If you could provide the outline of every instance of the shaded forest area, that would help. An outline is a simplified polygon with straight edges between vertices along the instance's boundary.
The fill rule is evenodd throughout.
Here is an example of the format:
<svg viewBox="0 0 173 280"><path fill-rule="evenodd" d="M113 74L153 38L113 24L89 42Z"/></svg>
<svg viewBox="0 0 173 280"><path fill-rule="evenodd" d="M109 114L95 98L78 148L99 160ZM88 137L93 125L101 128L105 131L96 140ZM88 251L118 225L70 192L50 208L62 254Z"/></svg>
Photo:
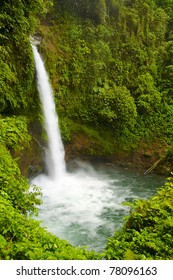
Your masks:
<svg viewBox="0 0 173 280"><path fill-rule="evenodd" d="M35 67L30 42L30 35L38 37L41 41L39 49L44 58L54 91L62 136L69 157L77 155L104 158L114 161L131 161L134 165L148 168L160 159L159 169L169 174L172 169L173 105L172 97L173 67L172 53L173 49L173 0L167 0L53 0L2 0L0 6L0 168L0 259L91 259L100 258L104 256L80 248L76 248L41 229L39 223L30 218L36 210L36 205L40 203L40 189L29 192L28 180L22 174L28 174L27 165L34 165L38 171L40 167L40 152L34 140L46 142L44 132L39 130L42 122L42 114L35 81ZM152 259L172 258L171 244L172 232L172 180L167 183L167 197L163 191L158 194L161 204L156 203L156 199L134 206L135 210L122 230L126 233L126 241L121 233L109 242L104 257L109 259L114 258ZM146 246L143 254L140 252L142 239ZM128 242L135 237L137 241L133 252L133 243ZM142 224L141 217L146 217Z"/></svg>

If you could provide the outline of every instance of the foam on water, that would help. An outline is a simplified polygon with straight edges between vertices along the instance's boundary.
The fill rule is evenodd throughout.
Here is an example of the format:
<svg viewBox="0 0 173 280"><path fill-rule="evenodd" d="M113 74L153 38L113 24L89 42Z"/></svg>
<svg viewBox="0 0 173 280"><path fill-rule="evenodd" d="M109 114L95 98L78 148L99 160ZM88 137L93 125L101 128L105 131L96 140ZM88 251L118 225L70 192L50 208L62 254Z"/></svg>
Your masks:
<svg viewBox="0 0 173 280"><path fill-rule="evenodd" d="M111 216L113 215L112 210L116 216L116 211L121 211L125 214L127 207L121 205L121 202L125 200L125 197L130 197L130 190L125 190L121 195L121 189L117 187L116 193L112 188L112 184L116 180L112 180L95 172L90 173L80 170L73 173L66 173L60 184L44 175L40 175L32 181L32 184L41 185L42 187L43 199L43 203L40 208L39 219L43 220L48 229L61 238L66 239L74 245L86 245L90 248L99 249L105 245L105 241L99 240L104 238L97 232L102 229L102 232L106 232L104 239L109 235L112 234L115 229L115 222L110 220L108 214L104 217L105 212L111 211ZM95 238L99 239L96 242Z"/></svg>

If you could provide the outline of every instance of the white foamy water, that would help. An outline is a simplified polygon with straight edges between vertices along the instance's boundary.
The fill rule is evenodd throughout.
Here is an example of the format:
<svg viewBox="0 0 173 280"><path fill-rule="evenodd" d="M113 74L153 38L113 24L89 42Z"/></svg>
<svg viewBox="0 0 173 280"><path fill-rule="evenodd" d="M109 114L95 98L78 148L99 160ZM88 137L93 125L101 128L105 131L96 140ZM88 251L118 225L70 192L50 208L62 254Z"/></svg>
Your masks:
<svg viewBox="0 0 173 280"><path fill-rule="evenodd" d="M48 171L48 175L41 174L31 181L31 185L37 185L42 187L43 199L43 203L39 209L39 219L43 221L44 226L59 237L67 240L73 245L77 245L81 246L86 245L90 249L101 250L105 245L108 236L112 235L115 230L120 227L124 215L128 213L128 208L121 204L123 201L134 198L142 193L143 197L149 197L150 189L140 187L143 185L139 181L139 185L134 192L133 185L136 185L136 178L127 179L114 169L111 174L103 172L97 172L90 166L85 166L80 164L78 169L72 172L67 172L64 160L64 150L58 126L58 118L56 113L52 90L49 81L43 62L35 46L32 46L35 60L37 76L37 83L45 121L45 127L48 137L48 153L45 158ZM134 194L138 191L138 195Z"/></svg>
<svg viewBox="0 0 173 280"><path fill-rule="evenodd" d="M74 245L87 245L89 249L100 250L105 245L106 239L109 236L115 231L115 222L109 220L109 211L116 216L116 211L122 211L124 214L127 213L127 208L121 205L125 198L130 196L130 192L128 189L123 191L123 193L117 188L116 194L112 187L112 183L115 183L115 178L113 181L101 175L96 172L91 174L81 170L71 173L66 173L63 179L61 186L58 182L50 180L50 178L44 175L41 175L34 179L32 183L43 186L43 203L40 208L39 220L41 219L48 229L59 237L67 240Z"/></svg>

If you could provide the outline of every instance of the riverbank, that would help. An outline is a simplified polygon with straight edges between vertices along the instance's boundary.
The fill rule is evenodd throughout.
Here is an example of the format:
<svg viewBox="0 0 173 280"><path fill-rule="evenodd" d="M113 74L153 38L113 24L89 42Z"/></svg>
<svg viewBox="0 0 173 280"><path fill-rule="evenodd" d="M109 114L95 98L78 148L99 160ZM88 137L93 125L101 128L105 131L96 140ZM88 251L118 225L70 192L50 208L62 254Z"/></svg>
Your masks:
<svg viewBox="0 0 173 280"><path fill-rule="evenodd" d="M148 143L144 141L139 142L135 149L131 149L131 147L126 146L124 150L120 143L119 145L115 142L114 144L110 143L112 151L112 153L107 153L107 149L100 144L97 140L95 143L93 138L91 139L83 134L77 134L71 142L65 145L65 156L67 162L71 161L77 158L84 160L94 161L95 162L100 161L116 165L116 166L127 167L131 169L141 170L141 172L146 173L155 173L167 176L169 176L173 168L172 155L167 144L160 143L159 141L155 141ZM117 144L117 147L113 146Z"/></svg>

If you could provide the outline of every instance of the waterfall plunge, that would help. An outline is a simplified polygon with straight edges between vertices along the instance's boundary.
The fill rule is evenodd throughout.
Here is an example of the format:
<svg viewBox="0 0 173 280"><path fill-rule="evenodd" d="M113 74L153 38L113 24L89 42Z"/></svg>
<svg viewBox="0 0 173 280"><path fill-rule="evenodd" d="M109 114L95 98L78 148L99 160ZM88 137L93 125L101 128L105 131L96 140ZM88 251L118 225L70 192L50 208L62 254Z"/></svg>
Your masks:
<svg viewBox="0 0 173 280"><path fill-rule="evenodd" d="M44 64L37 50L36 46L32 46L33 50L36 68L37 76L37 84L44 115L45 127L47 133L48 139L48 152L46 155L46 165L48 170L48 174L51 179L56 181L60 181L64 178L65 171L64 150L60 134L58 127L58 118L56 112L55 106L52 89L49 83L49 79L45 69Z"/></svg>
<svg viewBox="0 0 173 280"><path fill-rule="evenodd" d="M115 180L110 179L106 176L97 172L88 165L79 165L80 168L72 173L66 171L64 159L64 151L58 126L58 119L56 113L52 90L49 81L43 62L35 46L32 46L35 60L37 76L37 84L43 109L46 130L48 138L48 152L46 155L46 163L48 171L48 175L42 174L38 176L31 181L31 186L36 185L42 187L43 203L39 209L39 219L43 221L43 225L47 227L49 231L55 234L60 238L68 240L73 245L87 245L89 248L99 250L106 243L106 235L110 236L114 231L114 223L105 218L105 212L116 213L118 211L126 211L125 207L120 204L126 196L129 196L129 190L123 190L123 195L121 194L122 190L117 185L116 192L112 189L112 185Z"/></svg>
<svg viewBox="0 0 173 280"><path fill-rule="evenodd" d="M37 83L43 108L45 121L45 125L48 137L48 153L46 156L46 162L48 170L48 175L41 174L31 181L31 185L37 185L42 187L43 203L39 209L39 219L43 221L43 225L47 227L49 231L55 234L60 238L68 240L73 245L87 245L89 249L94 249L100 251L105 245L108 237L112 235L116 228L120 226L122 217L129 212L126 207L121 205L121 202L139 196L142 192L142 197L148 197L150 193L149 189L147 195L147 187L143 186L144 182L143 178L137 183L138 174L133 178L123 174L114 168L111 174L103 169L99 172L97 172L87 165L80 165L79 169L72 173L66 172L64 157L64 151L58 127L58 121L53 98L53 94L51 89L46 71L45 71L43 62L35 46L33 46L33 50L37 73ZM133 191L133 184L136 185ZM149 186L154 185L149 182Z"/></svg>

